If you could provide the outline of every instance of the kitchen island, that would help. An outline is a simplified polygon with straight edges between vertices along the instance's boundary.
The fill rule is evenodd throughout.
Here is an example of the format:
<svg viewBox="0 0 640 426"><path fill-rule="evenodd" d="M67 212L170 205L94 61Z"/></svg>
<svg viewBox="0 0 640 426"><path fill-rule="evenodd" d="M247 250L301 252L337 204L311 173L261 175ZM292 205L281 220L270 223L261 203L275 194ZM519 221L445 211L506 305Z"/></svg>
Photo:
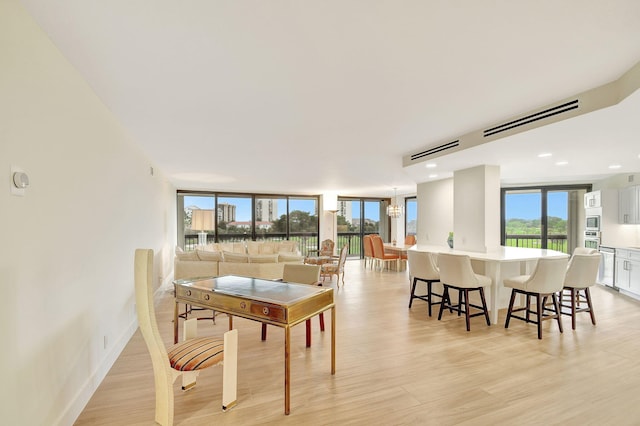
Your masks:
<svg viewBox="0 0 640 426"><path fill-rule="evenodd" d="M501 246L495 249L484 252L475 252L452 249L446 246L417 244L412 250L437 254L444 253L463 255L468 255L471 259L475 272L491 277L492 281L488 303L490 312L490 319L492 324L498 324L498 309L507 308L510 291L504 288L503 279L507 277L531 273L538 259L543 258L567 258L568 254L552 250Z"/></svg>

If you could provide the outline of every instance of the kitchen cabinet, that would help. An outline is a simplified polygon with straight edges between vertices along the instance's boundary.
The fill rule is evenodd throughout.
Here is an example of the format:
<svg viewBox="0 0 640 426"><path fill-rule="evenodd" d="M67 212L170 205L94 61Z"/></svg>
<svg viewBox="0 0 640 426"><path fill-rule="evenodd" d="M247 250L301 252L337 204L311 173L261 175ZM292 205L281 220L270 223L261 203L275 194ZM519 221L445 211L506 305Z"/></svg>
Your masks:
<svg viewBox="0 0 640 426"><path fill-rule="evenodd" d="M640 296L640 250L624 249L616 249L615 256L615 285L621 290L627 291Z"/></svg>
<svg viewBox="0 0 640 426"><path fill-rule="evenodd" d="M601 207L601 191L597 190L599 191L594 191L586 193L584 196L584 207L587 208L596 208Z"/></svg>
<svg viewBox="0 0 640 426"><path fill-rule="evenodd" d="M619 214L619 223L624 224L640 224L640 186L630 186L632 187L621 188L619 191L619 200L618 204L619 208L618 212Z"/></svg>

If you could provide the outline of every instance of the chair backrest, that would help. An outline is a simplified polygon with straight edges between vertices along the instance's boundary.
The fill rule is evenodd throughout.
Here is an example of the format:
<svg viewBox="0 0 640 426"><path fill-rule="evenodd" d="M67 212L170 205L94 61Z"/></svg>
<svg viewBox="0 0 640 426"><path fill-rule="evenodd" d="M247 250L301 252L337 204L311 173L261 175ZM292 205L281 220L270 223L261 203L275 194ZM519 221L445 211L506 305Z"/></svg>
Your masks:
<svg viewBox="0 0 640 426"><path fill-rule="evenodd" d="M319 254L322 256L332 256L334 252L334 249L335 245L334 241L330 239L326 239L321 242L321 244Z"/></svg>
<svg viewBox="0 0 640 426"><path fill-rule="evenodd" d="M544 294L558 292L563 289L565 276L567 269L568 258L539 258L535 268L530 277L525 283L525 290Z"/></svg>
<svg viewBox="0 0 640 426"><path fill-rule="evenodd" d="M372 238L370 235L365 235L363 238L363 246L364 256L367 257L373 257L373 253Z"/></svg>
<svg viewBox="0 0 640 426"><path fill-rule="evenodd" d="M470 257L466 255L459 255L444 253L440 253L438 256L438 264L440 276L440 281L445 284L463 288L473 288L478 287L479 283L472 268Z"/></svg>
<svg viewBox="0 0 640 426"><path fill-rule="evenodd" d="M407 235L405 238L404 244L407 245L415 245L417 241L415 235Z"/></svg>
<svg viewBox="0 0 640 426"><path fill-rule="evenodd" d="M342 248L340 252L338 264L338 268L339 272L343 272L344 268L344 267L348 253L348 244L347 242Z"/></svg>
<svg viewBox="0 0 640 426"><path fill-rule="evenodd" d="M377 235L372 235L371 238L372 245L373 251L373 256L376 258L384 258L384 245L383 241L381 237Z"/></svg>
<svg viewBox="0 0 640 426"><path fill-rule="evenodd" d="M283 271L283 281L288 282L305 284L316 285L320 284L320 275L321 267L318 265L296 264L292 263L285 263Z"/></svg>
<svg viewBox="0 0 640 426"><path fill-rule="evenodd" d="M410 275L421 279L430 280L438 280L440 276L439 270L434 261L432 253L426 252L421 252L413 250L409 250L407 251Z"/></svg>
<svg viewBox="0 0 640 426"><path fill-rule="evenodd" d="M592 254L574 254L574 255L569 262L564 281L564 286L579 288L585 288L595 284L597 277L601 257L600 253L596 253Z"/></svg>
<svg viewBox="0 0 640 426"><path fill-rule="evenodd" d="M167 371L171 370L166 348L164 344L157 325L153 300L153 290L152 286L153 270L153 262L154 252L150 249L136 249L135 253L134 270L136 308L140 329L152 359L154 371L162 370Z"/></svg>
<svg viewBox="0 0 640 426"><path fill-rule="evenodd" d="M573 255L580 254L586 254L586 255L598 253L599 252L595 249L583 247L576 247L573 252Z"/></svg>

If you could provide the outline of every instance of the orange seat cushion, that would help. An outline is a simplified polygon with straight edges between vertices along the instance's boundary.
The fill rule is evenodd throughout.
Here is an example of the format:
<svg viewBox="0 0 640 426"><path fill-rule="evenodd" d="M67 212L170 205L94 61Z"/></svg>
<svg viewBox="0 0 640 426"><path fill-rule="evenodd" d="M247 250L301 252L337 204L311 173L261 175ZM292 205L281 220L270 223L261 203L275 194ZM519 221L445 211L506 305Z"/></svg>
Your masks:
<svg viewBox="0 0 640 426"><path fill-rule="evenodd" d="M202 369L212 366L221 362L224 358L224 353L223 340L209 337L193 338L177 344L168 349L168 355L171 367L179 371L190 371Z"/></svg>

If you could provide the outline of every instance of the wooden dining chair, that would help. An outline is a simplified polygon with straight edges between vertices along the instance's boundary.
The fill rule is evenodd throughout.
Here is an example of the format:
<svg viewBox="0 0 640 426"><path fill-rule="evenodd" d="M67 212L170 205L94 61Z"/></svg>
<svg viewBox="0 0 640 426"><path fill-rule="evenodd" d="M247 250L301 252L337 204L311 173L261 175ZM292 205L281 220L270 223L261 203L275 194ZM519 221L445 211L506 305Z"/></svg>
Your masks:
<svg viewBox="0 0 640 426"><path fill-rule="evenodd" d="M331 280L333 275L336 275L336 283L339 287L340 283L340 275L342 275L342 283L344 286L345 266L346 260L348 253L348 243L343 246L337 259L337 260L331 263L325 263L321 265L321 270L320 274L322 278L322 283L328 276Z"/></svg>
<svg viewBox="0 0 640 426"><path fill-rule="evenodd" d="M286 263L283 268L283 277L282 281L285 282L318 286L322 286L322 282L320 280L320 275L321 267L318 265L310 265L302 264ZM311 319L306 319L306 347L311 347ZM319 313L320 331L324 333L324 312ZM267 324L262 323L262 340L266 340L267 334Z"/></svg>
<svg viewBox="0 0 640 426"><path fill-rule="evenodd" d="M231 330L225 333L223 339L208 337L195 338L197 323L197 319L193 318L185 321L185 341L166 348L159 332L155 314L152 280L153 274L153 249L137 249L135 253L134 270L136 309L141 332L151 356L154 377L156 398L155 409L155 421L162 425L172 425L174 416L174 401L173 384L178 377L182 376L182 389L187 390L195 386L197 376L200 370L223 363L222 407L225 411L236 404L237 394L237 346L238 334L237 330Z"/></svg>
<svg viewBox="0 0 640 426"><path fill-rule="evenodd" d="M384 267L384 265L390 262L395 262L397 266L400 256L397 254L386 253L384 249L384 242L380 236L373 236L371 242L372 240L374 258L379 265L381 272Z"/></svg>

